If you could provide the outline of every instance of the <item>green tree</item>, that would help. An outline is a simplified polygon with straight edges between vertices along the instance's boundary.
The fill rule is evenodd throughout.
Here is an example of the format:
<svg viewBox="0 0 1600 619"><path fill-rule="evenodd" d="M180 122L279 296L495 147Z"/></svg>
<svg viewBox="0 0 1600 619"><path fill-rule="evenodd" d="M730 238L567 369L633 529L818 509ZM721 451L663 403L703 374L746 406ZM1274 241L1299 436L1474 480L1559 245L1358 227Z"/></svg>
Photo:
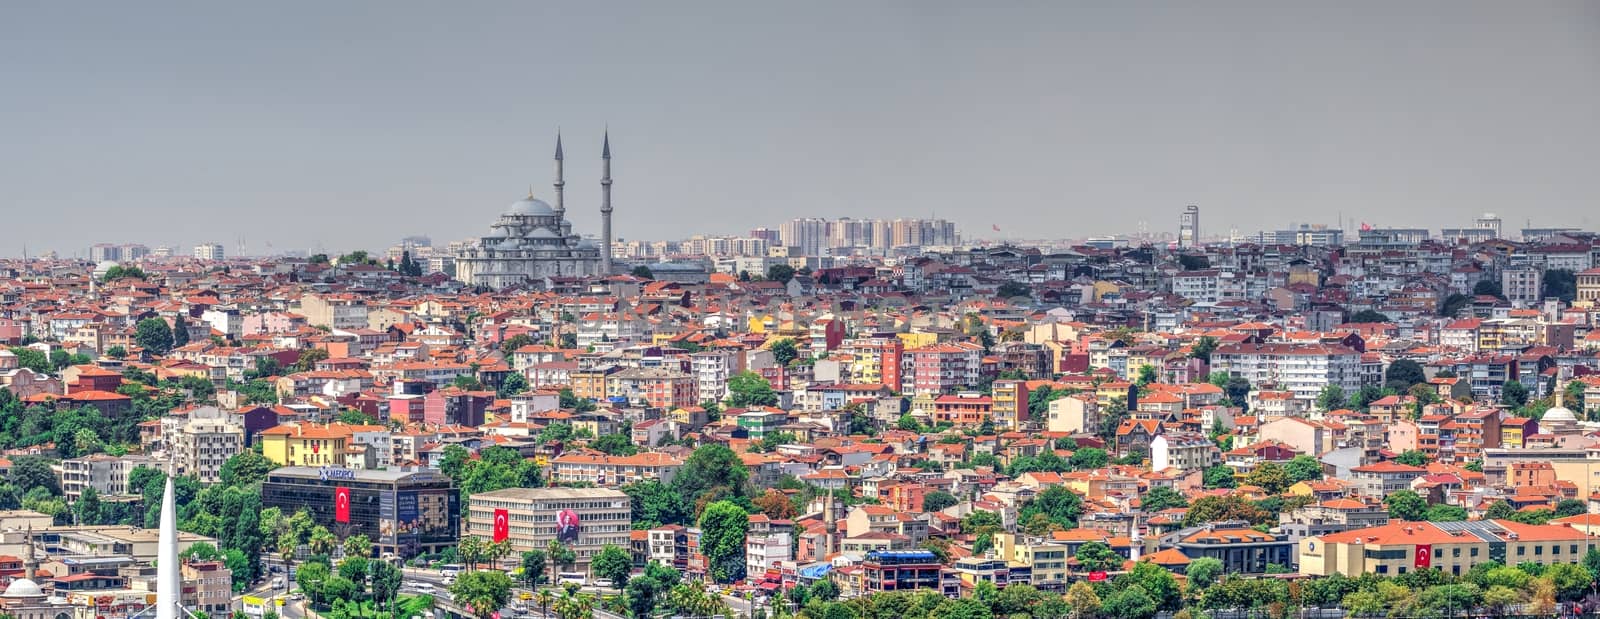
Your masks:
<svg viewBox="0 0 1600 619"><path fill-rule="evenodd" d="M1547 269L1544 273L1542 281L1542 298L1555 298L1568 303L1574 301L1577 292L1576 275L1571 269Z"/></svg>
<svg viewBox="0 0 1600 619"><path fill-rule="evenodd" d="M1516 514L1516 509L1507 502L1503 500L1498 500L1490 504L1492 505L1485 511L1484 519L1492 520L1509 519Z"/></svg>
<svg viewBox="0 0 1600 619"><path fill-rule="evenodd" d="M794 340L790 338L782 338L773 342L767 349L773 354L774 360L779 366L787 366L799 356L799 351Z"/></svg>
<svg viewBox="0 0 1600 619"><path fill-rule="evenodd" d="M949 492L941 491L933 491L927 493L924 497L924 512L937 512L959 503L959 499Z"/></svg>
<svg viewBox="0 0 1600 619"><path fill-rule="evenodd" d="M1427 502L1415 492L1410 490L1400 490L1385 497L1383 501L1387 507L1391 518L1400 520L1415 521L1421 521L1425 519L1428 506Z"/></svg>
<svg viewBox="0 0 1600 619"><path fill-rule="evenodd" d="M136 323L134 340L139 346L152 354L163 355L170 351L174 345L173 331L164 319L157 318L146 318Z"/></svg>
<svg viewBox="0 0 1600 619"><path fill-rule="evenodd" d="M1391 322L1388 316L1376 311L1370 309L1366 309L1355 313L1348 318L1348 323L1384 323Z"/></svg>
<svg viewBox="0 0 1600 619"><path fill-rule="evenodd" d="M11 483L15 486L18 491L25 494L36 488L43 488L51 495L61 495L59 483L49 461L41 456L22 456L14 459L10 474Z"/></svg>
<svg viewBox="0 0 1600 619"><path fill-rule="evenodd" d="M1147 619L1155 614L1157 610L1157 603L1140 585L1133 585L1114 592L1103 600L1102 611L1106 616L1122 619Z"/></svg>
<svg viewBox="0 0 1600 619"><path fill-rule="evenodd" d="M1121 566L1124 560L1122 556L1118 554L1107 544L1097 541L1090 541L1079 546L1074 557L1085 571L1107 571Z"/></svg>
<svg viewBox="0 0 1600 619"><path fill-rule="evenodd" d="M547 560L544 550L536 549L522 552L520 565L522 569L522 576L525 586L531 588L537 585L542 579Z"/></svg>
<svg viewBox="0 0 1600 619"><path fill-rule="evenodd" d="M1407 359L1400 359L1391 363L1385 374L1385 385L1397 392L1404 392L1408 390L1414 385L1426 382L1427 378L1421 365L1415 361Z"/></svg>
<svg viewBox="0 0 1600 619"><path fill-rule="evenodd" d="M342 547L346 556L365 558L373 558L373 546L368 536L362 534L358 534L349 537L344 540Z"/></svg>
<svg viewBox="0 0 1600 619"><path fill-rule="evenodd" d="M707 506L698 523L702 531L701 540L701 549L708 562L711 575L719 582L730 582L742 579L745 572L744 545L748 527L748 513L737 504L729 501L717 501Z"/></svg>
<svg viewBox="0 0 1600 619"><path fill-rule="evenodd" d="M1274 519L1274 514L1264 510L1237 493L1223 496L1205 496L1193 501L1185 515L1184 526L1198 526L1208 522L1230 520L1242 520L1255 524L1261 524Z"/></svg>
<svg viewBox="0 0 1600 619"><path fill-rule="evenodd" d="M628 581L632 563L631 557L627 551L617 546L607 544L591 561L591 571L595 576L612 581L612 586L619 589L624 588Z"/></svg>
<svg viewBox="0 0 1600 619"><path fill-rule="evenodd" d="M1485 279L1476 283L1473 289L1473 296L1491 296L1503 299L1503 291L1499 282L1492 279Z"/></svg>
<svg viewBox="0 0 1600 619"><path fill-rule="evenodd" d="M174 316L173 322L171 327L172 337L172 345L174 348L183 346L189 343L190 337L188 326L183 314L180 313Z"/></svg>
<svg viewBox="0 0 1600 619"><path fill-rule="evenodd" d="M461 575L448 587L455 601L472 609L474 615L480 619L489 619L509 602L513 582L504 572L493 570L467 572Z"/></svg>
<svg viewBox="0 0 1600 619"><path fill-rule="evenodd" d="M1307 455L1299 455L1284 464L1284 469L1291 483L1296 483L1302 481L1310 481L1322 479L1323 473L1321 463L1314 457Z"/></svg>
<svg viewBox="0 0 1600 619"><path fill-rule="evenodd" d="M1186 507L1188 503L1187 499L1180 493L1168 486L1156 486L1148 491L1141 499L1141 510L1147 513L1155 512L1167 509Z"/></svg>
<svg viewBox="0 0 1600 619"><path fill-rule="evenodd" d="M633 525L638 528L651 528L671 524L687 524L690 520L691 506L683 493L656 480L643 480L626 485L621 488L631 499ZM714 479L696 482L697 487L707 482L714 483Z"/></svg>
<svg viewBox="0 0 1600 619"><path fill-rule="evenodd" d="M1467 511L1463 508L1459 506L1440 504L1430 505L1424 513L1424 520L1432 522L1455 522L1467 520L1468 516Z"/></svg>
<svg viewBox="0 0 1600 619"><path fill-rule="evenodd" d="M1504 405L1514 409L1523 407L1527 404L1529 397L1528 389L1519 381L1515 380L1508 380L1503 384L1500 402Z"/></svg>
<svg viewBox="0 0 1600 619"><path fill-rule="evenodd" d="M1212 586L1223 573L1224 566L1220 560L1212 557L1201 557L1191 561L1185 573L1191 585L1202 589Z"/></svg>
<svg viewBox="0 0 1600 619"><path fill-rule="evenodd" d="M1429 457L1424 452L1417 450L1408 450L1396 456L1394 460L1396 463L1411 466L1421 467L1426 466L1429 461Z"/></svg>
<svg viewBox="0 0 1600 619"><path fill-rule="evenodd" d="M687 458L672 482L672 488L683 495L697 501L704 495L715 490L717 494L738 497L748 496L748 473L742 461L732 450L722 445L712 444L699 447Z"/></svg>
<svg viewBox="0 0 1600 619"><path fill-rule="evenodd" d="M741 408L759 406L777 406L779 400L777 394L773 391L769 382L757 373L750 371L742 371L729 378L728 383L729 394L728 399L730 406Z"/></svg>
<svg viewBox="0 0 1600 619"><path fill-rule="evenodd" d="M1567 517L1579 515L1587 513L1587 506L1584 500L1576 499L1564 499L1557 504L1554 511L1555 517Z"/></svg>
<svg viewBox="0 0 1600 619"><path fill-rule="evenodd" d="M220 481L227 486L249 486L263 481L268 473L277 467L275 463L252 450L244 450L225 461L220 471Z"/></svg>
<svg viewBox="0 0 1600 619"><path fill-rule="evenodd" d="M497 389L497 396L501 398L506 398L523 393L528 389L528 382L521 372L510 372Z"/></svg>
<svg viewBox="0 0 1600 619"><path fill-rule="evenodd" d="M832 601L838 598L840 592L838 586L830 579L822 579L813 584L809 590L810 598L826 601Z"/></svg>
<svg viewBox="0 0 1600 619"><path fill-rule="evenodd" d="M1441 317L1457 317L1464 308L1471 303L1471 299L1464 295L1457 293L1452 293L1444 299L1440 306L1439 313Z"/></svg>
<svg viewBox="0 0 1600 619"><path fill-rule="evenodd" d="M1331 384L1324 387L1319 394L1317 401L1318 408L1323 411L1331 411L1340 409L1345 407L1347 403L1347 398L1343 389L1338 385Z"/></svg>
<svg viewBox="0 0 1600 619"><path fill-rule="evenodd" d="M1202 336L1195 341L1191 348L1189 356L1209 363L1212 354L1218 346L1218 340L1211 336Z"/></svg>
<svg viewBox="0 0 1600 619"><path fill-rule="evenodd" d="M601 436L590 442L590 448L615 456L628 456L638 453L638 449L627 435L618 433Z"/></svg>
<svg viewBox="0 0 1600 619"><path fill-rule="evenodd" d="M1265 462L1260 464L1245 477L1245 483L1260 487L1270 494L1281 494L1292 482L1283 466L1273 462Z"/></svg>
<svg viewBox="0 0 1600 619"><path fill-rule="evenodd" d="M766 273L766 279L782 283L786 283L794 277L796 271L791 265L780 263L769 266Z"/></svg>
<svg viewBox="0 0 1600 619"><path fill-rule="evenodd" d="M642 279L651 280L655 279L653 272L648 266L640 265L633 268L630 273L634 276Z"/></svg>
<svg viewBox="0 0 1600 619"><path fill-rule="evenodd" d="M1203 483L1205 488L1231 488L1235 487L1235 477L1233 469L1225 465L1217 465L1206 469L1203 474Z"/></svg>

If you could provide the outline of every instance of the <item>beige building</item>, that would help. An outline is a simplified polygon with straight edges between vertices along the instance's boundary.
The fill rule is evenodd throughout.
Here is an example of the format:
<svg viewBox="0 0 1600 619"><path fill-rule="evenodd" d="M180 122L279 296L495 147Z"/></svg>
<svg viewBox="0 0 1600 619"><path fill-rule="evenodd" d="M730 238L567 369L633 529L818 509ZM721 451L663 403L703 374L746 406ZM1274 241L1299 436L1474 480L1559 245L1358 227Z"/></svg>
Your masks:
<svg viewBox="0 0 1600 619"><path fill-rule="evenodd" d="M203 485L220 482L220 471L224 463L244 449L244 431L242 425L233 419L231 415L215 407L201 407L188 412L187 417L169 417L163 420L163 434L166 450L178 474L195 476Z"/></svg>
<svg viewBox="0 0 1600 619"><path fill-rule="evenodd" d="M1332 449L1333 443L1332 431L1325 424L1297 417L1279 417L1261 424L1258 430L1258 442L1277 441L1291 446L1300 452L1315 457Z"/></svg>
<svg viewBox="0 0 1600 619"><path fill-rule="evenodd" d="M93 488L99 495L115 495L136 494L143 489L129 490L127 477L132 470L141 466L149 468L162 468L152 457L138 455L112 456L101 453L81 458L62 460L61 465L61 485L63 493L69 504L76 502L86 488Z"/></svg>
<svg viewBox="0 0 1600 619"><path fill-rule="evenodd" d="M1585 552L1599 540L1577 529L1556 525L1529 525L1506 520L1457 522L1392 522L1383 526L1354 530L1303 539L1298 544L1301 574L1327 576L1337 573L1352 577L1367 573L1392 576L1424 568L1435 568L1452 575L1462 575L1481 562L1494 561L1507 565L1531 562L1546 565L1581 562Z"/></svg>
<svg viewBox="0 0 1600 619"><path fill-rule="evenodd" d="M360 296L352 294L327 294L309 293L302 296L296 313L306 317L308 325L348 330L368 327L368 309L365 299Z"/></svg>
<svg viewBox="0 0 1600 619"><path fill-rule="evenodd" d="M1073 433L1094 432L1098 431L1101 422L1099 408L1095 395L1088 393L1072 394L1053 401L1049 404L1048 416L1045 426L1048 431Z"/></svg>
<svg viewBox="0 0 1600 619"><path fill-rule="evenodd" d="M1025 566L1030 568L1032 577L1031 584L1040 589L1061 591L1068 587L1068 576L1070 570L1066 561L1074 555L1069 550L1068 546L1038 538L1021 537L1010 533L994 534L994 546L995 556L1005 561L1011 566Z"/></svg>
<svg viewBox="0 0 1600 619"><path fill-rule="evenodd" d="M491 540L496 510L505 510L509 520L509 540L515 552L545 549L551 540L558 540L576 553L578 570L587 572L591 559L606 545L629 548L632 517L630 497L621 491L602 488L511 488L471 495L467 520L467 534Z"/></svg>

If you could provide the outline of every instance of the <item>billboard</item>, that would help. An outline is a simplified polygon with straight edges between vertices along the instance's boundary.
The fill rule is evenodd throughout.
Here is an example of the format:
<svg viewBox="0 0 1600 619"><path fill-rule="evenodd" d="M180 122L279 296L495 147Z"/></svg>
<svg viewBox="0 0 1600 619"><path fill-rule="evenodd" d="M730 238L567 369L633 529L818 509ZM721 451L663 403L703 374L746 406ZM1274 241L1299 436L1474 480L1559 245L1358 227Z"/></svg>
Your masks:
<svg viewBox="0 0 1600 619"><path fill-rule="evenodd" d="M556 539L565 544L576 543L579 533L581 524L579 516L573 510L567 509L559 512L556 521Z"/></svg>

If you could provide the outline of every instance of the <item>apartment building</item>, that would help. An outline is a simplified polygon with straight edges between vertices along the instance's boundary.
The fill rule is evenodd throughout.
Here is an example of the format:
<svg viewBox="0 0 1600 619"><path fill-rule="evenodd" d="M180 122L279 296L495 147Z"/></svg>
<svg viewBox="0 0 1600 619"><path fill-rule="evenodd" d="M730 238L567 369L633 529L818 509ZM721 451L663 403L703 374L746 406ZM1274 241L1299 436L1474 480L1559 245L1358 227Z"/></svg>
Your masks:
<svg viewBox="0 0 1600 619"><path fill-rule="evenodd" d="M1315 576L1329 576L1336 573L1352 577L1367 574L1394 576L1415 570L1432 568L1457 576L1465 574L1477 565L1489 561L1511 565L1529 562L1545 565L1582 562L1585 551L1598 540L1578 529L1565 526L1524 524L1506 520L1481 520L1460 522L1392 522L1383 526L1353 530L1302 539L1298 544L1300 573Z"/></svg>
<svg viewBox="0 0 1600 619"><path fill-rule="evenodd" d="M1253 385L1271 381L1277 383L1280 389L1291 391L1296 399L1315 400L1324 388L1330 385L1340 386L1346 393L1357 393L1362 386L1361 355L1353 349L1341 345L1319 344L1266 343L1262 344L1231 344L1219 347L1212 354L1212 368L1214 372L1222 372L1232 377L1243 377Z"/></svg>
<svg viewBox="0 0 1600 619"><path fill-rule="evenodd" d="M113 456L102 454L96 454L85 457L63 460L61 464L61 488L69 504L77 501L85 489L92 488L100 495L126 495L140 493L142 489L129 489L128 476L132 470L141 466L149 468L163 468L153 457L137 455Z"/></svg>
<svg viewBox="0 0 1600 619"><path fill-rule="evenodd" d="M577 571L587 571L594 556L609 544L624 548L630 545L632 512L630 498L622 491L604 488L510 488L475 494L470 497L466 534L492 540L496 512L503 512L509 520L507 539L515 552L545 549L552 540L559 541L576 554Z"/></svg>

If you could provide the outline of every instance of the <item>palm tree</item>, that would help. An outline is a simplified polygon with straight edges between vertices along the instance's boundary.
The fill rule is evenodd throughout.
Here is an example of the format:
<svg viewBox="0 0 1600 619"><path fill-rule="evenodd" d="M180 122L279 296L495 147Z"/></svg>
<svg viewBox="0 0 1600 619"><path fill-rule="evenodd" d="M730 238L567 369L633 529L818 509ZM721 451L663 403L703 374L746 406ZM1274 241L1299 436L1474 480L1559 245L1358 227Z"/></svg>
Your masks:
<svg viewBox="0 0 1600 619"><path fill-rule="evenodd" d="M458 544L457 551L460 557L467 567L467 571L475 571L478 562L484 555L485 547L483 539L477 536L466 536L461 538Z"/></svg>
<svg viewBox="0 0 1600 619"><path fill-rule="evenodd" d="M546 615L548 610L555 600L554 594L548 589L541 589L535 593L534 597L535 601L540 607L541 611L541 615Z"/></svg>
<svg viewBox="0 0 1600 619"><path fill-rule="evenodd" d="M309 542L310 549L313 554L322 555L331 555L334 549L337 545L337 540L328 529L319 525L313 529Z"/></svg>

